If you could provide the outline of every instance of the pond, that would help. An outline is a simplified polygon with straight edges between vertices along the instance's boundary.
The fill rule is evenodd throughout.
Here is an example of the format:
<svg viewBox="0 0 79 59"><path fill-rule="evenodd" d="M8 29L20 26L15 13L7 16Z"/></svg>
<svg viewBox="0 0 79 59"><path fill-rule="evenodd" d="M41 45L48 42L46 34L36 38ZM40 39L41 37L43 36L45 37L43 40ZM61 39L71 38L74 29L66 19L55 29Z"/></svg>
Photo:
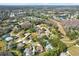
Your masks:
<svg viewBox="0 0 79 59"><path fill-rule="evenodd" d="M46 47L45 45L46 50L53 49L53 47L49 41L48 40L44 40L46 41Z"/></svg>

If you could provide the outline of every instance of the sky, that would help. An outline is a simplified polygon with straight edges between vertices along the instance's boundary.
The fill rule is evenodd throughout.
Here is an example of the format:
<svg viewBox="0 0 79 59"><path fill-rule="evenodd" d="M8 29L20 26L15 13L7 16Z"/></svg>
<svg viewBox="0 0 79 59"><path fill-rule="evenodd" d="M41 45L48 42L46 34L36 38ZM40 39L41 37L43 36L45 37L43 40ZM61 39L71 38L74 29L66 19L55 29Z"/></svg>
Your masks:
<svg viewBox="0 0 79 59"><path fill-rule="evenodd" d="M35 5L33 4L38 5L79 5L79 0L0 0L0 5Z"/></svg>

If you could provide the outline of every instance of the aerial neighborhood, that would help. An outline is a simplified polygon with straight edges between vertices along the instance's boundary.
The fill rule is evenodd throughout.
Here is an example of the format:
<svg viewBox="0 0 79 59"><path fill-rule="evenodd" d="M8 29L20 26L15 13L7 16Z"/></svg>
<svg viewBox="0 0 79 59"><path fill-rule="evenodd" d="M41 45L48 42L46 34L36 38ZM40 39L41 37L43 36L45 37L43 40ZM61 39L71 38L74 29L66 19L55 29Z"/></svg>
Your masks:
<svg viewBox="0 0 79 59"><path fill-rule="evenodd" d="M0 56L79 56L79 6L75 7L71 6L63 7L65 6L57 6L59 7L55 6L56 7L52 6L22 6L20 7L16 6L16 8L14 7L11 8L11 6L6 6L6 8L2 9L0 7ZM2 7L4 7L3 5Z"/></svg>

